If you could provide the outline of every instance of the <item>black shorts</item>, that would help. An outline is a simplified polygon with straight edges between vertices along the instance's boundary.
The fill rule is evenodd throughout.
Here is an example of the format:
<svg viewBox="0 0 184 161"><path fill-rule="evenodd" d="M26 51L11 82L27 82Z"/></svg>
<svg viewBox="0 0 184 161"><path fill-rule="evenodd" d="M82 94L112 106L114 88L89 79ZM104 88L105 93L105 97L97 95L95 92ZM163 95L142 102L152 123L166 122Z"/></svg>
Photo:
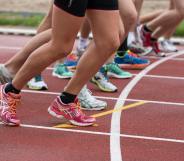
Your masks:
<svg viewBox="0 0 184 161"><path fill-rule="evenodd" d="M58 7L71 14L76 16L83 17L85 15L86 9L90 9L105 10L118 10L118 0L54 0L54 4Z"/></svg>

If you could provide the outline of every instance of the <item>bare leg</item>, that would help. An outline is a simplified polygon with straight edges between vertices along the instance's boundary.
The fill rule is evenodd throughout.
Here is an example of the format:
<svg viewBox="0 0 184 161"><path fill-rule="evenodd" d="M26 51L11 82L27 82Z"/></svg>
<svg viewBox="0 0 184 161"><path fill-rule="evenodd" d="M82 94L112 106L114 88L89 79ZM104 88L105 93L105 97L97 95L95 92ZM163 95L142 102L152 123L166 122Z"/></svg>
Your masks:
<svg viewBox="0 0 184 161"><path fill-rule="evenodd" d="M20 68L24 63L31 53L40 46L44 44L50 40L51 36L51 30L48 30L51 28L52 12L52 8L53 4L52 3L50 9L48 13L44 18L39 26L37 30L38 35L37 35L30 41L15 55L9 60L5 63L5 66L12 76L14 76ZM44 33L41 33L42 32ZM40 33L42 34L39 34Z"/></svg>
<svg viewBox="0 0 184 161"><path fill-rule="evenodd" d="M75 74L71 80L69 82L65 89L66 92L74 94L77 94L83 86L98 70L104 63L115 51L119 45L120 42L119 37L119 26L118 28L119 20L119 15L118 11L108 11L88 10L88 15L94 38L94 40L90 45L83 56L82 56L80 60ZM104 17L108 17L108 21L104 18ZM102 25L103 26L103 30L101 30ZM104 27L107 26L109 27ZM90 62L89 60L90 57Z"/></svg>
<svg viewBox="0 0 184 161"><path fill-rule="evenodd" d="M76 36L79 30L81 24L83 20L83 18L74 16L70 14L69 14L62 10L54 6L53 9L52 33L52 40L47 43L43 45L33 52L18 72L11 83L18 89L22 89L26 82L30 80L31 78L40 73L48 66L55 61L64 57L69 53L71 52L75 39Z"/></svg>

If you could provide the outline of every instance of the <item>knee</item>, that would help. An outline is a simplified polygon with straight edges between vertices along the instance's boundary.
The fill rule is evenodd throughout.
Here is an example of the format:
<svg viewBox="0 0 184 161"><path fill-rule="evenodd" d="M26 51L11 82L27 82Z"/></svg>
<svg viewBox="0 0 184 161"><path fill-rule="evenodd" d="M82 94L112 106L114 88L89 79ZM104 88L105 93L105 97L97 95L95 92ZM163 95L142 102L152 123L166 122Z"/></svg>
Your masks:
<svg viewBox="0 0 184 161"><path fill-rule="evenodd" d="M55 59L59 59L65 57L72 52L73 46L68 44L66 45L67 44L64 45L63 43L63 45L51 42L50 43L50 50L52 51L49 51L53 54L53 58Z"/></svg>
<svg viewBox="0 0 184 161"><path fill-rule="evenodd" d="M99 50L101 51L102 49L103 53L108 54L108 53L111 54L113 53L119 48L120 44L120 40L119 36L117 36L115 37L108 38L101 40L103 41L98 41L97 40L96 45L98 49Z"/></svg>

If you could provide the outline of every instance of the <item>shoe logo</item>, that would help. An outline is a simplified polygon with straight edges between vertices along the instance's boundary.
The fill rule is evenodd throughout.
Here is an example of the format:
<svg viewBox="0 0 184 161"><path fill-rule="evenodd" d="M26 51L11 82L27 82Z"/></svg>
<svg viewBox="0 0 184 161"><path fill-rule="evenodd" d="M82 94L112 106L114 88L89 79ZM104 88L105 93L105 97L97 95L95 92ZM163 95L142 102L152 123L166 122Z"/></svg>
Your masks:
<svg viewBox="0 0 184 161"><path fill-rule="evenodd" d="M68 8L71 7L73 0L69 0Z"/></svg>

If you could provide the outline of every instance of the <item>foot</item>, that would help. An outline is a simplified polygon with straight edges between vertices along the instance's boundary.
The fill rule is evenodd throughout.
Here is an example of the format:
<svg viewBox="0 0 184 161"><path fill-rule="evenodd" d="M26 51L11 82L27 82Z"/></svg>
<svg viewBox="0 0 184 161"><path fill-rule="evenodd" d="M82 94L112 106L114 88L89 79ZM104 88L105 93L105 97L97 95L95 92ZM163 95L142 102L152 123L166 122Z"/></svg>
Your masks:
<svg viewBox="0 0 184 161"><path fill-rule="evenodd" d="M77 100L73 103L65 104L60 100L60 97L57 97L52 103L48 109L49 114L50 114L55 117L60 119L64 117L66 119L74 125L81 126L88 126L93 125L96 120L94 117L86 116L81 110L79 104Z"/></svg>
<svg viewBox="0 0 184 161"><path fill-rule="evenodd" d="M95 84L101 91L106 92L115 92L117 91L117 87L111 83L108 79L107 74L107 72L104 67L102 67L99 72L97 72L93 78L92 77L91 82Z"/></svg>
<svg viewBox="0 0 184 161"><path fill-rule="evenodd" d="M77 55L72 53L68 55L65 60L64 63L69 69L74 70L75 70L78 62L78 57L76 56Z"/></svg>
<svg viewBox="0 0 184 161"><path fill-rule="evenodd" d="M21 98L20 94L8 93L6 94L4 90L6 85L6 84L4 85L0 85L0 118L3 124L11 126L18 126L20 125L20 121L17 117L16 114L16 110L18 102L20 102L20 98Z"/></svg>
<svg viewBox="0 0 184 161"><path fill-rule="evenodd" d="M120 56L116 55L114 60L116 64L117 63L121 68L126 69L143 69L147 67L150 63L150 61L149 60L138 57L138 56L130 51L127 51L124 56Z"/></svg>
<svg viewBox="0 0 184 161"><path fill-rule="evenodd" d="M5 67L4 64L0 64L0 84L4 84L12 81L13 78Z"/></svg>
<svg viewBox="0 0 184 161"><path fill-rule="evenodd" d="M110 64L106 64L105 67L106 68L108 77L118 78L122 79L131 78L132 76L132 74L123 70L124 69L121 69L117 63L108 63Z"/></svg>
<svg viewBox="0 0 184 161"><path fill-rule="evenodd" d="M84 86L80 92L78 96L78 99L80 103L82 109L85 110L102 110L106 108L107 107L107 103L104 101L96 99L92 94L88 88L87 90L87 86Z"/></svg>
<svg viewBox="0 0 184 161"><path fill-rule="evenodd" d="M52 74L54 76L60 78L71 78L73 75L74 74L70 71L68 69L66 65L59 63L61 64L57 64L54 68Z"/></svg>
<svg viewBox="0 0 184 161"><path fill-rule="evenodd" d="M27 84L28 88L34 90L47 90L48 88L47 84L45 83L41 76L42 75L39 75L35 77L30 80Z"/></svg>

